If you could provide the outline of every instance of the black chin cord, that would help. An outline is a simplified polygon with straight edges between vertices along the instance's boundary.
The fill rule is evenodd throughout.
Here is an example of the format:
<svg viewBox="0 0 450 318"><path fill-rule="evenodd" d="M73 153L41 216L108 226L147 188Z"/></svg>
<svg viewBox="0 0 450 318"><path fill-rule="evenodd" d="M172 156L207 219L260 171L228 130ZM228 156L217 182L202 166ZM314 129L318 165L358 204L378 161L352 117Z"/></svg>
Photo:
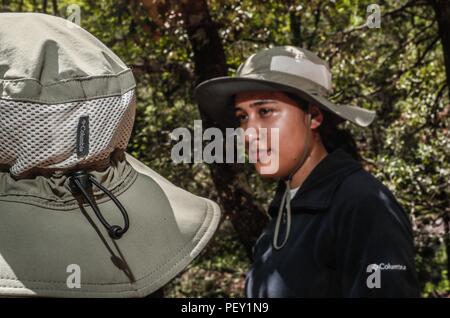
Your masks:
<svg viewBox="0 0 450 318"><path fill-rule="evenodd" d="M84 171L77 171L71 175L69 185L73 194L81 194L93 210L97 217L107 230L111 238L116 239L120 239L123 235L129 228L129 218L127 213L124 207L119 201L109 190L104 187L91 176ZM88 194L87 190L91 185L91 183L97 187L110 197L120 211L124 219L124 226L123 228L118 225L110 225L103 216L97 206L93 201L89 194Z"/></svg>

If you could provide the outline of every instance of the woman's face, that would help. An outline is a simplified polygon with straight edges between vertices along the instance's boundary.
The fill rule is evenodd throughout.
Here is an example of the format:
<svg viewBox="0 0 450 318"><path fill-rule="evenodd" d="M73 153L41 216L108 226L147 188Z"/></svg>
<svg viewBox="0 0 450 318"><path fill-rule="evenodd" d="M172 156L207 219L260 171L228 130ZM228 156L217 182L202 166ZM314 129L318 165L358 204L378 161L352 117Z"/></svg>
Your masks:
<svg viewBox="0 0 450 318"><path fill-rule="evenodd" d="M240 127L246 130L245 136L246 148L251 150L248 155L257 157L255 165L257 172L267 177L280 178L286 177L295 167L304 150L306 130L306 115L293 100L281 92L258 91L256 92L246 92L237 94L235 100L235 115L240 123ZM273 162L267 160L268 156L273 159L276 155L278 159L278 169L269 173L264 173L264 169ZM279 139L278 148L274 139L276 138L273 128L278 129ZM261 128L266 128L267 134L266 138L262 132Z"/></svg>

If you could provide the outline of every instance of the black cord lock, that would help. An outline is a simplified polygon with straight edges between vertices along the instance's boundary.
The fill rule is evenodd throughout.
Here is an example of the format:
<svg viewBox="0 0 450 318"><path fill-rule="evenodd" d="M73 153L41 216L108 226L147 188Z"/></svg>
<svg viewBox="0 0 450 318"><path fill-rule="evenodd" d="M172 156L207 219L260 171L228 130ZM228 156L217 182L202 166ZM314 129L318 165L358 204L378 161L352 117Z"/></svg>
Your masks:
<svg viewBox="0 0 450 318"><path fill-rule="evenodd" d="M125 232L129 229L129 218L127 213L124 207L114 195L91 176L84 171L80 170L72 174L69 178L69 186L73 195L82 195L83 197L92 208L97 217L107 230L110 237L116 240L121 238ZM109 196L116 205L120 211L124 219L124 226L123 228L118 225L110 225L103 216L91 197L88 192L88 190L92 185L93 184Z"/></svg>

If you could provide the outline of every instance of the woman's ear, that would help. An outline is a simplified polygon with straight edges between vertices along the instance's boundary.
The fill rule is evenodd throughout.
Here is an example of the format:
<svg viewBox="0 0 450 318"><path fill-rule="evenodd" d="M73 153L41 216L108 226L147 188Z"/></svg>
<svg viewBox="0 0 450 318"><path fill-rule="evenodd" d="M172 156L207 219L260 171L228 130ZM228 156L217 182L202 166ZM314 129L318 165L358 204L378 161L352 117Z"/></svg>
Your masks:
<svg viewBox="0 0 450 318"><path fill-rule="evenodd" d="M322 110L316 105L309 105L308 110L308 111L311 115L311 129L317 129L322 123L324 119L324 116Z"/></svg>

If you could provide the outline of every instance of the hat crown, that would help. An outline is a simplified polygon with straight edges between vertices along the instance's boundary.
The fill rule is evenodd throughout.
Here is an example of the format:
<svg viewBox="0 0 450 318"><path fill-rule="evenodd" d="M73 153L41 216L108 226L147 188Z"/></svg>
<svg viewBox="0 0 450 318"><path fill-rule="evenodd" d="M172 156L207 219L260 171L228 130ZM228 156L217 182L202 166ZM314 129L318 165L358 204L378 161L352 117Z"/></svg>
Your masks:
<svg viewBox="0 0 450 318"><path fill-rule="evenodd" d="M244 77L256 77L259 75L263 76L268 73L277 72L309 80L328 91L332 91L332 76L328 64L311 51L301 48L293 46L279 46L267 49L252 55L243 63L239 67L236 75Z"/></svg>
<svg viewBox="0 0 450 318"><path fill-rule="evenodd" d="M90 76L104 76L113 75L128 69L118 56L87 31L75 24L62 18L38 13L2 13L0 19L0 80L35 80L44 85Z"/></svg>
<svg viewBox="0 0 450 318"><path fill-rule="evenodd" d="M0 13L0 98L4 99L48 103L46 104L78 101L108 96L120 95L135 87L135 81L131 71L120 58L100 41L87 31L75 24L62 18L38 13Z"/></svg>
<svg viewBox="0 0 450 318"><path fill-rule="evenodd" d="M67 171L75 167L86 166L105 160L116 150L125 151L133 127L135 111L135 81L131 71L120 58L90 33L76 25L59 17L35 13L0 13L0 146L0 170L7 170L15 176L32 176L55 171Z"/></svg>

